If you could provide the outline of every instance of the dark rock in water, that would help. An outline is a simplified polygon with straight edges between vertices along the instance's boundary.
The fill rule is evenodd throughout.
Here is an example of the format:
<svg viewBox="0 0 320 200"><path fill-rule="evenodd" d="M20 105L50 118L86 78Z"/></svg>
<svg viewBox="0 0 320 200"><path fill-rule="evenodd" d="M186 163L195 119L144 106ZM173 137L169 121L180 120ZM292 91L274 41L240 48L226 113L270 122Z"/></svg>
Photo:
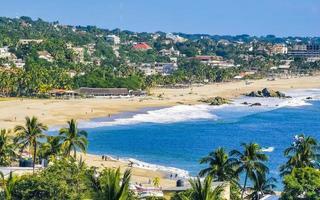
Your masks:
<svg viewBox="0 0 320 200"><path fill-rule="evenodd" d="M229 104L230 102L230 100L228 99L217 96L217 97L205 99L200 100L201 102L208 103L208 104L217 106L218 105Z"/></svg>
<svg viewBox="0 0 320 200"><path fill-rule="evenodd" d="M264 90L258 91L253 91L248 94L247 95L247 96L254 97L271 97L284 98L288 98L285 94L279 91L275 91L267 88L262 89Z"/></svg>
<svg viewBox="0 0 320 200"><path fill-rule="evenodd" d="M246 102L241 103L244 105L248 105L250 103Z"/></svg>
<svg viewBox="0 0 320 200"><path fill-rule="evenodd" d="M250 105L251 107L254 106L262 106L262 104L260 103L254 103Z"/></svg>
<svg viewBox="0 0 320 200"><path fill-rule="evenodd" d="M312 97L308 97L305 99L310 100L312 99Z"/></svg>

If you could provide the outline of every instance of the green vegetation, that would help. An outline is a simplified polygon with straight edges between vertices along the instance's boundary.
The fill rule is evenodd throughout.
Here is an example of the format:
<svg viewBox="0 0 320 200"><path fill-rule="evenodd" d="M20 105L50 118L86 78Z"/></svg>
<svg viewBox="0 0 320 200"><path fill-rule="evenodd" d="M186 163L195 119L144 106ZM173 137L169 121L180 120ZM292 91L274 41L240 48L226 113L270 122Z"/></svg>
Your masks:
<svg viewBox="0 0 320 200"><path fill-rule="evenodd" d="M185 41L175 41L166 37L166 33L161 32L153 33L136 33L128 31L100 29L94 26L77 26L77 27L62 25L57 22L46 22L40 19L33 20L29 17L11 18L0 17L0 47L8 47L9 55L0 59L0 96L36 96L43 97L50 89L75 89L81 87L121 87L135 90L144 89L158 85L166 85L219 82L232 80L236 76L245 72L254 72L254 74L245 74L244 78L250 78L254 79L287 73L280 69L274 70L270 68L278 66L288 59L292 60L289 74L312 74L320 69L320 61L309 61L304 58L294 58L284 54L271 53L272 45L285 43L295 45L299 39L304 45L311 41L319 42L319 38L288 37L284 38L278 38L274 36L256 37L247 35L229 36L212 36L208 35L175 33L176 36L185 37ZM178 68L166 75L162 74L145 75L139 68L144 64L152 65L156 63L176 62ZM191 58L201 55L217 56L221 59L235 65L225 67L207 64ZM138 42L146 42L152 49L144 51L135 50L131 47ZM117 35L121 40L120 44L114 44L105 38L109 35ZM173 49L180 54L169 55L159 53L165 49ZM28 39L32 41L22 41Z"/></svg>
<svg viewBox="0 0 320 200"><path fill-rule="evenodd" d="M306 167L302 168L294 168L291 173L287 175L284 177L284 181L285 187L281 199L284 200L305 199L312 200L319 200L320 198L319 193L320 195L320 171L316 169L309 167Z"/></svg>

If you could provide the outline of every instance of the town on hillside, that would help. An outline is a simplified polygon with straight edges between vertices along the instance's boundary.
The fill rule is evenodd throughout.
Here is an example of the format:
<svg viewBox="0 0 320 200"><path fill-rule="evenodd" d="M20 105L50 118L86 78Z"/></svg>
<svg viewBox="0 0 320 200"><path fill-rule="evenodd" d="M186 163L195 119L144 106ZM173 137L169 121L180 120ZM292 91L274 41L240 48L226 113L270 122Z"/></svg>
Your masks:
<svg viewBox="0 0 320 200"><path fill-rule="evenodd" d="M145 89L157 86L171 87L194 84L204 84L216 82L266 78L273 80L277 78L286 78L294 76L305 76L318 73L320 65L320 37L278 37L271 35L258 37L246 35L230 36L223 36L200 34L166 33L162 32L148 33L140 33L117 29L113 30L104 29L93 26L75 26L63 25L58 22L47 22L40 19L34 20L28 17L12 18L1 17L0 22L0 81L0 96L31 96L46 97L50 95L116 96L145 95Z"/></svg>

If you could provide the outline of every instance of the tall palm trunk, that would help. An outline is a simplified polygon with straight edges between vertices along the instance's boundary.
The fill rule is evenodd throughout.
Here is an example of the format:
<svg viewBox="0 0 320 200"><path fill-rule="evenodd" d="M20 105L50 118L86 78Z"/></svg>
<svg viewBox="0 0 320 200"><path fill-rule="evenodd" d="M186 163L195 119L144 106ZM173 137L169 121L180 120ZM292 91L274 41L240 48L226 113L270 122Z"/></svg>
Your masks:
<svg viewBox="0 0 320 200"><path fill-rule="evenodd" d="M35 168L36 156L37 146L36 141L34 145L33 159L33 174L35 172Z"/></svg>
<svg viewBox="0 0 320 200"><path fill-rule="evenodd" d="M246 171L246 173L244 185L242 190L241 199L245 199L243 198L246 187L248 176L248 171Z"/></svg>

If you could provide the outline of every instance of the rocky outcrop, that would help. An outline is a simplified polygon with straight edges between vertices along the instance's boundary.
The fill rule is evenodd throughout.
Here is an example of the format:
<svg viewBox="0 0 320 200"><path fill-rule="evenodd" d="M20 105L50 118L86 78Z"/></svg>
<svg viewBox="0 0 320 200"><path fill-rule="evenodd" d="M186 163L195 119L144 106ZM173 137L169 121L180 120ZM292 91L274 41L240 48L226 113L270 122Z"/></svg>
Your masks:
<svg viewBox="0 0 320 200"><path fill-rule="evenodd" d="M257 91L253 91L247 94L246 96L253 97L269 97L286 98L292 98L289 96L287 96L283 93L279 91L275 91L267 88L264 88L264 89L260 91L261 90Z"/></svg>
<svg viewBox="0 0 320 200"><path fill-rule="evenodd" d="M217 106L218 105L229 104L231 101L228 99L221 97L218 96L216 97L205 99L201 99L200 102L208 103L209 105L213 105Z"/></svg>

